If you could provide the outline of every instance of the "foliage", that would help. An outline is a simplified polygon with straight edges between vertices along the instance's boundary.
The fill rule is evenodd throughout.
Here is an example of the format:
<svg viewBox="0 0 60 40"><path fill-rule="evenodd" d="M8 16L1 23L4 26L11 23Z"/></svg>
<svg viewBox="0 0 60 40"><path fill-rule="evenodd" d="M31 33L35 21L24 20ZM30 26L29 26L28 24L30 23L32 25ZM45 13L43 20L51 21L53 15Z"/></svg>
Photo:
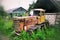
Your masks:
<svg viewBox="0 0 60 40"><path fill-rule="evenodd" d="M33 9L36 3L33 2L33 4L30 4L29 7L28 11L30 14L31 9Z"/></svg>
<svg viewBox="0 0 60 40"><path fill-rule="evenodd" d="M45 30L37 29L37 31L32 33L31 35L27 32L26 31L22 31L20 34L20 36L15 36L10 39L14 40L19 40L17 39L26 40L46 40L46 38L51 37L53 37L55 35L54 31L55 33L55 29L52 29L50 30L46 28Z"/></svg>
<svg viewBox="0 0 60 40"><path fill-rule="evenodd" d="M13 30L13 24L12 20L10 20L6 21L6 20L7 19L0 17L0 32L3 32L1 33L7 35L10 34Z"/></svg>
<svg viewBox="0 0 60 40"><path fill-rule="evenodd" d="M0 7L0 16L6 16L7 14L7 13L1 5Z"/></svg>

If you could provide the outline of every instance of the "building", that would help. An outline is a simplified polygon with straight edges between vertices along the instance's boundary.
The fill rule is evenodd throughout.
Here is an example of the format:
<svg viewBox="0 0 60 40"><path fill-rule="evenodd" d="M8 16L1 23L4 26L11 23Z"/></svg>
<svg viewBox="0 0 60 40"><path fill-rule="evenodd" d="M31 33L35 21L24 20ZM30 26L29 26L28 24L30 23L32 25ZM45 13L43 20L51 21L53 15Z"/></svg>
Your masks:
<svg viewBox="0 0 60 40"><path fill-rule="evenodd" d="M12 17L19 16L23 16L26 11L27 13L27 10L23 9L25 8L20 7L19 8L13 9L8 10L8 12L11 16Z"/></svg>

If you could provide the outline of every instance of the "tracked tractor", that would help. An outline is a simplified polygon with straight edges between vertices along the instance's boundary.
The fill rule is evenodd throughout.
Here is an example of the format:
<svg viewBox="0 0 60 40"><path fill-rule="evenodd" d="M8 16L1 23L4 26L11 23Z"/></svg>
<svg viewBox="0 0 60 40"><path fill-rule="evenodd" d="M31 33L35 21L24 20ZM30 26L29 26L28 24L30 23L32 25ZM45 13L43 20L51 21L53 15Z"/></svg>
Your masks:
<svg viewBox="0 0 60 40"><path fill-rule="evenodd" d="M19 33L24 30L27 31L33 30L32 31L38 28L40 28L44 27L46 20L45 14L45 10L43 9L33 9L33 15L31 16L30 14L30 17L27 13L26 16L16 17L13 18L14 22L15 31L18 33Z"/></svg>

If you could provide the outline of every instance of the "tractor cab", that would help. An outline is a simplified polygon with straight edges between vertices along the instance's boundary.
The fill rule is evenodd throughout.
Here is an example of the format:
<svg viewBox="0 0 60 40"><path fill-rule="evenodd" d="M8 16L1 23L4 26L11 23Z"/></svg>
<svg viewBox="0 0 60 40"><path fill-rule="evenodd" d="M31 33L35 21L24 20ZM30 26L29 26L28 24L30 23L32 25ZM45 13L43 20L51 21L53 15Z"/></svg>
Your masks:
<svg viewBox="0 0 60 40"><path fill-rule="evenodd" d="M37 16L44 15L45 14L45 10L43 9L33 9L30 11L30 15L33 16Z"/></svg>
<svg viewBox="0 0 60 40"><path fill-rule="evenodd" d="M43 9L33 9L33 15L37 16L41 16L45 14L45 10Z"/></svg>
<svg viewBox="0 0 60 40"><path fill-rule="evenodd" d="M44 23L46 18L45 17L45 10L43 9L33 9L33 16L37 16L38 20L38 24Z"/></svg>

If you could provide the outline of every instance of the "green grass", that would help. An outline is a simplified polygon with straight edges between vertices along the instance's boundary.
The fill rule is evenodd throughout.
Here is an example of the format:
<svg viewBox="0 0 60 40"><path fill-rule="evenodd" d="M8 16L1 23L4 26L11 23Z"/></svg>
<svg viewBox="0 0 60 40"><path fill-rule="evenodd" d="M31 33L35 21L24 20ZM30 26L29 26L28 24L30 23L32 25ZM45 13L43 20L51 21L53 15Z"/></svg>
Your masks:
<svg viewBox="0 0 60 40"><path fill-rule="evenodd" d="M31 35L27 32L26 31L22 31L20 34L20 36L16 36L14 33L13 21L9 19L10 20L6 21L5 18L0 17L0 35L4 36L3 35L5 36L3 37L8 36L10 40L60 40L60 24L53 26L49 26L49 28L45 28L45 30L38 29L31 34Z"/></svg>
<svg viewBox="0 0 60 40"><path fill-rule="evenodd" d="M11 20L6 21L5 18L0 18L0 32L7 35L8 34L12 31L13 31L13 21Z"/></svg>
<svg viewBox="0 0 60 40"><path fill-rule="evenodd" d="M17 39L26 40L53 40L55 37L56 32L55 28L47 29L46 27L45 30L38 29L30 35L30 34L24 31L21 32L20 36L14 36L16 35L11 36L11 39L14 40L19 40Z"/></svg>

